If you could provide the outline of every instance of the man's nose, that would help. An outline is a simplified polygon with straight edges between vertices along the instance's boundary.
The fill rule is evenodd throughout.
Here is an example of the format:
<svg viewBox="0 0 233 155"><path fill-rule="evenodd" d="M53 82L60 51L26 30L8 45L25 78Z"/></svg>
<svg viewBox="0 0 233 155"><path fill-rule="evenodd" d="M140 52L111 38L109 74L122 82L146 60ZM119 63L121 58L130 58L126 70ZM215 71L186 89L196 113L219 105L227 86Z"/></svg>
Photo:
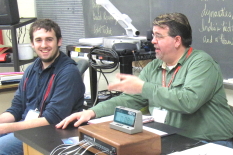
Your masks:
<svg viewBox="0 0 233 155"><path fill-rule="evenodd" d="M46 41L44 39L41 44L41 47L46 47L47 45Z"/></svg>
<svg viewBox="0 0 233 155"><path fill-rule="evenodd" d="M152 44L155 44L159 41L157 39L153 37L151 41Z"/></svg>

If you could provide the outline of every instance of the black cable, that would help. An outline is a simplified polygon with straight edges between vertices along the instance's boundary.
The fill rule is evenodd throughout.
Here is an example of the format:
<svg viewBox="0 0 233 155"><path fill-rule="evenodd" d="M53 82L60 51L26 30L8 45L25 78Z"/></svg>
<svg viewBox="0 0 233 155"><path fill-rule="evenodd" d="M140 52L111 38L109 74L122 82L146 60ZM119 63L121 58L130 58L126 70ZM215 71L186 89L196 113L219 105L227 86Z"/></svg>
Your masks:
<svg viewBox="0 0 233 155"><path fill-rule="evenodd" d="M109 83L103 71L102 70L101 68L100 70L100 74L102 74L106 81L107 85L109 85Z"/></svg>
<svg viewBox="0 0 233 155"><path fill-rule="evenodd" d="M104 73L104 71L103 73L101 68L100 70L100 74L102 74L107 84L108 86L109 84L109 83ZM113 96L111 91L109 91L111 96Z"/></svg>
<svg viewBox="0 0 233 155"><path fill-rule="evenodd" d="M98 72L107 73L111 73L115 71L118 68L119 64L119 57L117 53L117 52L110 48L97 47L90 51L89 56L89 62L90 66L91 66ZM100 69L113 69L110 71L103 71ZM98 64L97 59L99 59L100 60ZM108 62L106 62L102 60L106 60Z"/></svg>
<svg viewBox="0 0 233 155"><path fill-rule="evenodd" d="M89 54L88 56L89 58L89 62L90 66L96 70L98 72L103 75L105 80L108 86L109 83L104 73L111 73L115 71L118 68L119 64L119 58L118 53L114 50L110 48L99 47L95 47L97 48L92 49ZM107 70L105 69L113 69L110 71L104 71L102 70ZM110 91L109 90L110 96L113 96L112 92ZM97 92L97 96L98 98L98 94ZM107 62L103 61L106 60Z"/></svg>

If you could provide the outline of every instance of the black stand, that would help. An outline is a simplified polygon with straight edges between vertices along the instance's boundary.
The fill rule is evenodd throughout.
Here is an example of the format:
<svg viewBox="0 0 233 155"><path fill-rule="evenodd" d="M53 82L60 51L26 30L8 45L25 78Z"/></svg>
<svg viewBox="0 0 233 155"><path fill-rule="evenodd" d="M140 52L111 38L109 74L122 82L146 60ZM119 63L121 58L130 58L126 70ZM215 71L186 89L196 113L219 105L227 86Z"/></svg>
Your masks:
<svg viewBox="0 0 233 155"><path fill-rule="evenodd" d="M120 68L120 73L131 74L132 74L132 62L138 60L136 61L140 60L155 59L155 52L141 52L136 55L136 59L134 55L123 55L119 56ZM92 107L94 103L97 95L97 73L93 67L89 65L90 82L91 100L91 105ZM75 51L75 48L78 46L80 47L80 45L68 45L67 47L66 45L66 53L70 58L70 53L71 51ZM86 51L82 53L88 53L91 51L85 50ZM98 98L97 101L98 103Z"/></svg>

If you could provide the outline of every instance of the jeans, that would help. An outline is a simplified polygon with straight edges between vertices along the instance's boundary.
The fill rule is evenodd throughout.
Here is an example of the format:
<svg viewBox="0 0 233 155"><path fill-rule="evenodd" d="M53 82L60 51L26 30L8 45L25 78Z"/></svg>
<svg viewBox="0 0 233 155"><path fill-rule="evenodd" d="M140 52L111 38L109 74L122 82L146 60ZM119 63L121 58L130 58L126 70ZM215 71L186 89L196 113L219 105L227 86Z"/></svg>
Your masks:
<svg viewBox="0 0 233 155"><path fill-rule="evenodd" d="M0 135L0 155L23 155L23 148L22 141L21 141L14 136L14 133L10 133L6 134Z"/></svg>
<svg viewBox="0 0 233 155"><path fill-rule="evenodd" d="M228 147L233 149L233 140L229 141L231 140L226 140L228 141L211 141L213 142L201 141L204 143L212 143L217 144Z"/></svg>

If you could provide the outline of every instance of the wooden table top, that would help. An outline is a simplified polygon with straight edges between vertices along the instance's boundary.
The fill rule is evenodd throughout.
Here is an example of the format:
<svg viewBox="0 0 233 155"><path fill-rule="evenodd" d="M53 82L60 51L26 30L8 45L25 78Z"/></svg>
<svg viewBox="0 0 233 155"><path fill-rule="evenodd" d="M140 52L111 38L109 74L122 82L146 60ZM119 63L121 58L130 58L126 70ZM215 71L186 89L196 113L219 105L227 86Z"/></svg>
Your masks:
<svg viewBox="0 0 233 155"><path fill-rule="evenodd" d="M18 87L19 83L14 83L16 84L10 84L0 85L0 92L7 91L16 90Z"/></svg>

